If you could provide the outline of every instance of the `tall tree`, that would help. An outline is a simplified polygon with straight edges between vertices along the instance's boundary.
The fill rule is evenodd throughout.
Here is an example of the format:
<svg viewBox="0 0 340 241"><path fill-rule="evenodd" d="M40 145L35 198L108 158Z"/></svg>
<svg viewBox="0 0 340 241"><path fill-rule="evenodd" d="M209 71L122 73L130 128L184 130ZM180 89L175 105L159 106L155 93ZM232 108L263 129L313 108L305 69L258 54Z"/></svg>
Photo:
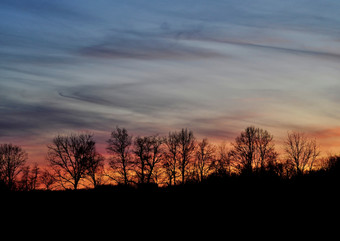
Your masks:
<svg viewBox="0 0 340 241"><path fill-rule="evenodd" d="M27 159L27 153L20 147L15 145L9 144L1 144L0 147L0 181L1 181L11 190L15 189L16 179L17 177L22 170L22 168L25 164Z"/></svg>
<svg viewBox="0 0 340 241"><path fill-rule="evenodd" d="M227 145L225 142L223 142L217 147L216 156L212 164L212 169L214 174L217 175L221 176L230 175L231 173L232 168L232 164Z"/></svg>
<svg viewBox="0 0 340 241"><path fill-rule="evenodd" d="M58 136L54 138L52 144L48 145L48 153L47 157L49 162L51 166L54 170L57 178L62 186L66 188L65 184L71 184L75 190L78 188L79 181L83 178L88 174L88 169L90 165L94 160L93 159L95 151L95 142L93 139L93 135L89 134L79 134L77 135L73 134L70 136Z"/></svg>
<svg viewBox="0 0 340 241"><path fill-rule="evenodd" d="M184 185L189 165L194 154L195 148L195 139L192 131L186 129L182 129L178 134L177 132L179 143L179 149L180 155L179 164L179 168L181 176L181 181Z"/></svg>
<svg viewBox="0 0 340 241"><path fill-rule="evenodd" d="M256 147L256 141L257 135L256 133L257 131L255 127L251 126L246 128L245 131L241 132L240 136L236 137L235 141L232 145L231 155L234 159L239 165L240 170L244 173L252 173L253 171L253 165L255 161Z"/></svg>
<svg viewBox="0 0 340 241"><path fill-rule="evenodd" d="M288 163L291 163L295 170L297 175L303 174L308 166L312 169L314 163L317 157L319 156L320 152L316 143L316 140L308 139L303 133L297 132L289 132L285 144L285 150L287 157Z"/></svg>
<svg viewBox="0 0 340 241"><path fill-rule="evenodd" d="M150 137L151 147L151 159L150 157L147 161L148 171L147 178L147 182L149 183L152 181L156 181L158 177L157 175L160 167L159 166L163 158L163 148L164 138L157 136L152 136Z"/></svg>
<svg viewBox="0 0 340 241"><path fill-rule="evenodd" d="M142 184L146 183L147 169L147 163L148 161L151 157L151 142L149 138L150 137L139 137L139 136L135 138L134 144L135 148L134 152L136 156L136 159L134 163L135 168L134 168L138 178L138 183Z"/></svg>
<svg viewBox="0 0 340 241"><path fill-rule="evenodd" d="M125 128L120 128L117 126L115 130L111 132L111 138L107 140L108 145L106 149L112 156L110 163L111 168L114 170L114 176L111 177L119 183L122 183L128 186L129 182L129 175L130 169L132 162L130 155L131 150L130 150L132 143L132 136L130 136Z"/></svg>
<svg viewBox="0 0 340 241"><path fill-rule="evenodd" d="M237 162L242 173L246 174L250 174L254 172L254 171L263 170L272 162L276 159L277 155L274 146L273 141L273 137L268 131L252 126L248 127L236 138L234 143L232 143L232 149L230 152L230 156Z"/></svg>
<svg viewBox="0 0 340 241"><path fill-rule="evenodd" d="M100 154L98 152L94 151L92 154L91 160L87 169L87 176L88 176L90 181L93 185L95 188L98 185L102 184L104 167L104 162L105 158Z"/></svg>
<svg viewBox="0 0 340 241"><path fill-rule="evenodd" d="M44 188L46 190L52 190L53 186L54 183L55 185L56 179L52 172L48 169L44 169L41 173L39 179L40 183Z"/></svg>
<svg viewBox="0 0 340 241"><path fill-rule="evenodd" d="M203 181L208 175L212 167L213 162L215 158L215 149L213 145L209 143L207 139L205 137L202 141L197 144L197 149L195 154L196 158L195 163L195 169L197 170L199 181Z"/></svg>
<svg viewBox="0 0 340 241"><path fill-rule="evenodd" d="M161 160L162 153L161 152L161 146L163 142L162 138L155 136L149 136L145 137L136 137L134 144L135 148L134 152L136 156L135 166L135 170L140 184L151 183L155 173L155 170L158 166Z"/></svg>
<svg viewBox="0 0 340 241"><path fill-rule="evenodd" d="M272 135L266 130L264 130L257 128L256 135L256 146L258 154L258 157L257 155L258 160L256 164L256 168L261 171L263 171L267 169L267 167L272 166L275 164L278 154L275 150L275 147L273 143L273 135Z"/></svg>
<svg viewBox="0 0 340 241"><path fill-rule="evenodd" d="M178 175L177 172L180 152L179 154L179 137L177 133L175 132L169 132L168 136L169 137L165 138L165 142L166 150L164 156L164 160L163 167L168 178L168 185L171 186L173 180L173 185L176 185L176 179Z"/></svg>
<svg viewBox="0 0 340 241"><path fill-rule="evenodd" d="M35 163L32 169L30 166L26 166L22 168L22 173L20 183L20 189L25 191L29 191L34 190L37 188L39 179L40 169L37 163Z"/></svg>

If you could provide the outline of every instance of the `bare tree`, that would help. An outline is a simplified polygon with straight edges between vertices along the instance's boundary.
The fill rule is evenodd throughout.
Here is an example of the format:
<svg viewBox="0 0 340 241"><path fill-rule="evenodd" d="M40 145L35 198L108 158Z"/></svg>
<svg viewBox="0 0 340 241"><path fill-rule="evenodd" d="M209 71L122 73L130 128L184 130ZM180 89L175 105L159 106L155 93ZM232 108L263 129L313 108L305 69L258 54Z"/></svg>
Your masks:
<svg viewBox="0 0 340 241"><path fill-rule="evenodd" d="M233 148L230 152L230 156L237 162L242 173L249 174L253 173L255 169L256 170L265 170L266 166L275 160L278 154L275 151L273 141L273 136L271 135L265 130L252 126L245 128L245 131L241 132L240 136L236 137L235 142L236 143L232 143Z"/></svg>
<svg viewBox="0 0 340 241"><path fill-rule="evenodd" d="M177 165L179 161L179 138L177 133L175 132L170 132L168 136L165 140L166 150L164 156L164 160L163 167L168 178L168 185L170 186L172 185L172 181L173 179L173 184L176 185L177 171L178 167Z"/></svg>
<svg viewBox="0 0 340 241"><path fill-rule="evenodd" d="M338 155L331 155L324 159L323 163L321 168L325 171L329 173L329 175L334 175L338 177L340 172L340 156Z"/></svg>
<svg viewBox="0 0 340 241"><path fill-rule="evenodd" d="M162 161L163 155L163 150L162 146L164 142L164 138L157 136L152 136L150 137L151 145L151 159L150 157L147 161L148 169L147 179L147 183L149 183L153 180L154 181L156 181L158 177L157 176L159 168L160 162Z"/></svg>
<svg viewBox="0 0 340 241"><path fill-rule="evenodd" d="M28 165L22 168L22 172L20 184L20 189L25 191L29 191L36 190L36 189L38 185L40 170L37 163L35 163L32 168Z"/></svg>
<svg viewBox="0 0 340 241"><path fill-rule="evenodd" d="M261 171L263 171L270 167L274 166L277 159L278 154L275 150L275 148L273 142L273 135L271 135L267 130L263 130L258 128L256 130L256 146L258 154L258 160L256 164L256 168Z"/></svg>
<svg viewBox="0 0 340 241"><path fill-rule="evenodd" d="M9 144L1 144L0 147L0 180L11 190L15 189L16 179L17 177L22 170L22 168L25 164L27 159L27 153L20 147L15 145Z"/></svg>
<svg viewBox="0 0 340 241"><path fill-rule="evenodd" d="M230 153L234 160L239 163L239 167L243 173L252 173L253 171L253 165L255 161L257 136L257 131L255 127L251 126L246 128L245 131L241 132L240 136L236 137L235 142L236 143L232 143L233 148Z"/></svg>
<svg viewBox="0 0 340 241"><path fill-rule="evenodd" d="M320 150L318 145L316 141L316 139L312 139L311 141L310 139L310 146L312 154L311 155L311 159L309 163L309 171L312 171L318 158L320 154Z"/></svg>
<svg viewBox="0 0 340 241"><path fill-rule="evenodd" d="M285 150L287 157L287 161L292 164L295 170L296 174L300 175L303 174L308 166L312 169L315 161L318 156L319 156L320 152L318 148L315 140L309 140L303 133L297 132L289 132L285 144Z"/></svg>
<svg viewBox="0 0 340 241"><path fill-rule="evenodd" d="M146 181L147 163L147 162L151 157L151 143L149 137L136 137L135 142L134 140L135 150L134 152L136 156L136 159L134 163L135 168L134 168L138 178L138 182L143 185Z"/></svg>
<svg viewBox="0 0 340 241"><path fill-rule="evenodd" d="M122 129L117 126L115 130L111 134L111 138L107 141L108 145L106 149L112 156L110 163L111 168L114 170L114 176L110 176L119 183L123 183L128 186L129 182L129 176L130 168L132 163L130 155L130 148L132 144L132 136L130 136L125 128Z"/></svg>
<svg viewBox="0 0 340 241"><path fill-rule="evenodd" d="M44 169L41 173L39 179L41 184L44 186L45 190L52 190L53 187L52 187L56 180L53 174L48 169Z"/></svg>
<svg viewBox="0 0 340 241"><path fill-rule="evenodd" d="M93 158L95 151L95 142L93 139L93 135L87 134L78 134L80 135L62 136L58 136L54 138L52 144L48 145L48 153L47 158L51 166L54 170L60 184L65 188L66 188L65 184L71 184L75 190L78 188L79 181L83 178L88 174L88 169L92 161L93 163Z"/></svg>
<svg viewBox="0 0 340 241"><path fill-rule="evenodd" d="M198 174L198 178L200 182L204 180L208 175L212 168L212 164L215 158L215 147L211 144L208 141L205 137L202 141L197 144L197 149L195 154L196 158L195 163L195 170L196 168Z"/></svg>
<svg viewBox="0 0 340 241"><path fill-rule="evenodd" d="M216 156L212 164L212 169L214 174L217 175L221 176L230 175L232 170L232 164L228 149L227 144L223 142L217 148L216 152Z"/></svg>
<svg viewBox="0 0 340 241"><path fill-rule="evenodd" d="M91 160L89 163L89 165L87 171L87 176L88 176L90 181L93 185L95 188L98 185L102 184L104 169L104 162L105 158L100 154L95 151L92 154Z"/></svg>
<svg viewBox="0 0 340 241"><path fill-rule="evenodd" d="M30 166L28 165L23 167L22 168L21 180L19 181L19 185L18 189L26 191L29 191L30 189L30 183L29 179L30 173Z"/></svg>
<svg viewBox="0 0 340 241"><path fill-rule="evenodd" d="M187 129L183 129L178 133L179 147L180 156L179 163L179 169L181 176L181 181L183 185L185 183L185 179L188 171L188 168L195 150L195 139L192 131L188 131Z"/></svg>
<svg viewBox="0 0 340 241"><path fill-rule="evenodd" d="M135 170L139 181L139 183L143 184L151 182L154 175L155 168L157 168L161 160L161 146L163 139L156 136L148 136L146 137L136 137L134 144L135 148L134 152L136 156L135 166Z"/></svg>

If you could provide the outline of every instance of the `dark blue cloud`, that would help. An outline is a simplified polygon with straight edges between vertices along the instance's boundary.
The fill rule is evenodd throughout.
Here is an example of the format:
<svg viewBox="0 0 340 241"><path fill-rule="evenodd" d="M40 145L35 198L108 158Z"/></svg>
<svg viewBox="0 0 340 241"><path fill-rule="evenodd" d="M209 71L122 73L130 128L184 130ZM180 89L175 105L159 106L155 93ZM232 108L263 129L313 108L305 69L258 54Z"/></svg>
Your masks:
<svg viewBox="0 0 340 241"><path fill-rule="evenodd" d="M58 132L65 130L72 130L89 129L104 130L116 124L120 124L122 125L127 124L127 122L100 114L92 109L84 110L70 108L70 106L61 106L49 103L28 103L1 98L0 113L0 137L12 136L23 137L29 135L38 137L39 135L43 136Z"/></svg>

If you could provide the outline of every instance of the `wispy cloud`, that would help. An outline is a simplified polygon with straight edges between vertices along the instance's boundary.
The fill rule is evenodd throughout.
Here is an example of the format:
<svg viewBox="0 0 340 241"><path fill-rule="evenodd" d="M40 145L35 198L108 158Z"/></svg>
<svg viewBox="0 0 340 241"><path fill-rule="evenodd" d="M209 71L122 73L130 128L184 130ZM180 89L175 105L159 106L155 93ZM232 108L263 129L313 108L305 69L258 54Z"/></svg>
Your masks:
<svg viewBox="0 0 340 241"><path fill-rule="evenodd" d="M6 106L1 106L1 110L0 112L2 117L0 121L0 130L1 136L15 136L23 138L27 135L32 135L36 136L43 135L47 133L54 133L63 130L91 129L101 127L100 123L105 120L105 116L98 116L98 113L94 113L90 111L85 111L77 110L65 107L58 107L50 105L36 104L32 105L23 103L10 102L6 102ZM111 121L119 123L119 120L112 119Z"/></svg>
<svg viewBox="0 0 340 241"><path fill-rule="evenodd" d="M3 142L14 136L21 138L28 136L52 136L60 131L85 129L100 132L108 131L117 124L124 126L136 133L166 133L174 128L190 127L197 132L197 136L206 136L218 139L231 139L247 125L259 125L285 134L288 129L302 129L310 131L323 125L330 125L325 129L333 129L339 119L338 108L340 44L338 27L340 22L339 3L332 0L317 1L295 0L227 0L223 1L187 0L160 1L156 0L96 1L82 0L50 2L37 0L27 1L5 0L0 2L0 137Z"/></svg>
<svg viewBox="0 0 340 241"><path fill-rule="evenodd" d="M47 18L68 19L72 21L89 22L95 20L99 18L91 14L79 11L75 8L73 8L64 1L54 2L49 1L33 0L29 1L15 0L2 0L1 3L2 8L8 9L8 11L19 12L23 14L29 14L37 16L43 18Z"/></svg>
<svg viewBox="0 0 340 241"><path fill-rule="evenodd" d="M79 49L79 53L83 56L87 57L108 58L114 59L127 58L146 60L163 59L182 59L205 58L221 56L219 53L203 47L196 46L190 42L190 36L195 35L199 35L199 31L191 29L172 30L170 31L167 23L162 23L158 29L149 32L145 31L125 30L113 30L111 34L97 44L96 44Z"/></svg>

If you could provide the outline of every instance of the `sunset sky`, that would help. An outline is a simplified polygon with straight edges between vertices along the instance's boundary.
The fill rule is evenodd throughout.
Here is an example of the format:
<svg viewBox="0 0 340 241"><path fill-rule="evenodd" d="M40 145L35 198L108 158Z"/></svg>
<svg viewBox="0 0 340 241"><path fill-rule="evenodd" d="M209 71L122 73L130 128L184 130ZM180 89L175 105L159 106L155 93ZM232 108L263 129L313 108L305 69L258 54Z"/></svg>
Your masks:
<svg viewBox="0 0 340 241"><path fill-rule="evenodd" d="M110 132L116 125L127 128L133 136L157 134L165 135L170 131L186 128L193 130L197 138L206 137L215 142L231 141L248 126L254 125L272 132L278 147L287 136L287 131L294 130L302 131L317 139L324 152L340 152L340 1L332 0L121 0L108 1L74 0L45 1L41 0L0 0L0 143L11 143L21 145L29 154L29 161L43 163L47 150L46 145L58 134L68 134L72 132L87 131L94 133L100 151L105 151L105 140L109 138Z"/></svg>

